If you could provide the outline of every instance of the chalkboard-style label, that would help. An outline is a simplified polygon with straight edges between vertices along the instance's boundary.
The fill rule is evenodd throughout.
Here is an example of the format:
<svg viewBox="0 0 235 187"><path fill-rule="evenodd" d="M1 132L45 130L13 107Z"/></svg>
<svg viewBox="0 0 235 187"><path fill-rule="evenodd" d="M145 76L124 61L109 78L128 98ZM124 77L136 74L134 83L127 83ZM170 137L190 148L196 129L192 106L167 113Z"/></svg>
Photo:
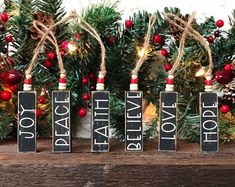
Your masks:
<svg viewBox="0 0 235 187"><path fill-rule="evenodd" d="M53 91L52 94L52 120L53 136L52 140L53 148L53 152L71 152L72 147L71 142L71 134L70 113L70 91Z"/></svg>
<svg viewBox="0 0 235 187"><path fill-rule="evenodd" d="M109 119L110 121L109 114L109 97L110 93L107 91L93 91L92 94L92 124L92 128L91 133L92 131L91 142L91 151L94 152L108 152L109 150Z"/></svg>
<svg viewBox="0 0 235 187"><path fill-rule="evenodd" d="M200 143L201 151L206 152L217 152L219 148L219 140L218 125L217 121L218 111L218 98L216 93L212 93L202 92L200 94L200 139Z"/></svg>
<svg viewBox="0 0 235 187"><path fill-rule="evenodd" d="M159 142L158 149L162 151L176 151L176 144L177 124L177 92L161 92L160 95L160 127Z"/></svg>
<svg viewBox="0 0 235 187"><path fill-rule="evenodd" d="M36 107L36 92L34 91L19 91L18 94L18 133L17 137L18 143L18 152L36 152L36 113L35 115Z"/></svg>
<svg viewBox="0 0 235 187"><path fill-rule="evenodd" d="M143 151L143 136L142 117L142 99L143 95L141 91L126 91L125 94L125 150L128 151Z"/></svg>

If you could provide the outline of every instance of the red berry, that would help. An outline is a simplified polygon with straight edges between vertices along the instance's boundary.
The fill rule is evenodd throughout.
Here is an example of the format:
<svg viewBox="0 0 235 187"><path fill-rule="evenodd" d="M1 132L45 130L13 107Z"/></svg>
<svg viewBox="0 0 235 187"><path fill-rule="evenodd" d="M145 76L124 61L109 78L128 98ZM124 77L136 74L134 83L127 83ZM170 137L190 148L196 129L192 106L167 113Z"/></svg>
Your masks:
<svg viewBox="0 0 235 187"><path fill-rule="evenodd" d="M90 99L90 97L88 93L86 93L82 95L82 100L86 101Z"/></svg>
<svg viewBox="0 0 235 187"><path fill-rule="evenodd" d="M132 20L126 20L125 22L125 26L126 28L130 28L134 25L133 24Z"/></svg>
<svg viewBox="0 0 235 187"><path fill-rule="evenodd" d="M65 51L64 50L60 50L60 53L63 58L65 54Z"/></svg>
<svg viewBox="0 0 235 187"><path fill-rule="evenodd" d="M3 12L0 17L3 22L7 22L9 19L9 14L7 12Z"/></svg>
<svg viewBox="0 0 235 187"><path fill-rule="evenodd" d="M55 54L52 52L48 52L47 57L49 58L47 59L53 60L55 58Z"/></svg>
<svg viewBox="0 0 235 187"><path fill-rule="evenodd" d="M214 43L214 38L211 34L210 37L209 35L207 39L209 43Z"/></svg>
<svg viewBox="0 0 235 187"><path fill-rule="evenodd" d="M75 34L75 39L78 39L76 40L80 39L80 34L78 33Z"/></svg>
<svg viewBox="0 0 235 187"><path fill-rule="evenodd" d="M163 48L161 51L161 55L165 56L166 58L168 54L168 51L167 50Z"/></svg>
<svg viewBox="0 0 235 187"><path fill-rule="evenodd" d="M162 37L158 34L156 35L154 35L153 38L153 42L157 44L160 44L162 39Z"/></svg>
<svg viewBox="0 0 235 187"><path fill-rule="evenodd" d="M172 64L166 63L164 66L165 71L168 72L170 69L171 71L172 66L170 65Z"/></svg>
<svg viewBox="0 0 235 187"><path fill-rule="evenodd" d="M2 90L4 91L1 91L0 95L2 100L7 101L9 101L12 97L11 92L7 90Z"/></svg>
<svg viewBox="0 0 235 187"><path fill-rule="evenodd" d="M47 60L46 61L45 60L43 64L46 68L50 68L54 65L53 64L51 61Z"/></svg>
<svg viewBox="0 0 235 187"><path fill-rule="evenodd" d="M229 112L230 111L230 107L229 106L224 104L224 106L223 104L220 108L221 113L225 114Z"/></svg>
<svg viewBox="0 0 235 187"><path fill-rule="evenodd" d="M110 45L114 45L116 43L116 39L115 36L112 36L108 37L108 42Z"/></svg>
<svg viewBox="0 0 235 187"><path fill-rule="evenodd" d="M222 27L224 26L224 21L222 20L218 20L216 23L217 27L221 28Z"/></svg>
<svg viewBox="0 0 235 187"><path fill-rule="evenodd" d="M9 70L5 72L4 71L3 78L4 82L8 83L9 84L14 85L20 82L21 78L21 76L20 72L16 71L18 70L11 69L13 70Z"/></svg>
<svg viewBox="0 0 235 187"><path fill-rule="evenodd" d="M17 86L15 85L9 85L8 87L11 92L15 92L17 88Z"/></svg>
<svg viewBox="0 0 235 187"><path fill-rule="evenodd" d="M12 35L8 35L4 37L6 38L5 39L8 43L13 42L13 36Z"/></svg>
<svg viewBox="0 0 235 187"><path fill-rule="evenodd" d="M215 37L219 37L220 36L220 32L221 31L218 30L214 31L214 35Z"/></svg>
<svg viewBox="0 0 235 187"><path fill-rule="evenodd" d="M83 77L82 80L82 84L88 84L88 78L87 77Z"/></svg>
<svg viewBox="0 0 235 187"><path fill-rule="evenodd" d="M46 98L42 96L40 96L38 100L39 103L42 104L46 103Z"/></svg>
<svg viewBox="0 0 235 187"><path fill-rule="evenodd" d="M61 44L61 48L63 49L67 49L68 47L69 42L67 41L63 41Z"/></svg>
<svg viewBox="0 0 235 187"><path fill-rule="evenodd" d="M96 78L95 74L92 72L90 72L89 75L90 80L95 80Z"/></svg>
<svg viewBox="0 0 235 187"><path fill-rule="evenodd" d="M219 83L223 85L227 84L233 80L233 76L232 72L229 72L224 70L220 70L216 72L215 76L215 80Z"/></svg>
<svg viewBox="0 0 235 187"><path fill-rule="evenodd" d="M224 66L224 70L230 72L232 71L232 64L227 64Z"/></svg>
<svg viewBox="0 0 235 187"><path fill-rule="evenodd" d="M87 109L86 108L82 108L78 111L78 115L81 117L85 117L87 113Z"/></svg>
<svg viewBox="0 0 235 187"><path fill-rule="evenodd" d="M90 88L90 91L94 91L95 89L94 85L93 87L92 85Z"/></svg>
<svg viewBox="0 0 235 187"><path fill-rule="evenodd" d="M42 115L42 110L38 109L36 109L36 117L41 117Z"/></svg>

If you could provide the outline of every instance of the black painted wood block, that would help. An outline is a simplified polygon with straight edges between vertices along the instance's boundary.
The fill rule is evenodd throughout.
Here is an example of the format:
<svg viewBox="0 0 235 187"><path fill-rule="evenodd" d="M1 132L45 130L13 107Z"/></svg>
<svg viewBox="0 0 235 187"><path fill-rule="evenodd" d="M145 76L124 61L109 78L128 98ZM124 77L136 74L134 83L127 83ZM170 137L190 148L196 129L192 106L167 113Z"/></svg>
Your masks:
<svg viewBox="0 0 235 187"><path fill-rule="evenodd" d="M36 92L34 91L19 91L18 94L18 133L17 137L18 147L18 152L36 152Z"/></svg>
<svg viewBox="0 0 235 187"><path fill-rule="evenodd" d="M53 91L52 94L52 131L53 135L52 136L52 151L55 152L70 152L72 151L71 132L70 111L70 91L65 90L61 90L57 91Z"/></svg>
<svg viewBox="0 0 235 187"><path fill-rule="evenodd" d="M200 147L202 152L217 152L219 149L219 141L218 122L217 120L218 116L218 97L216 93L205 92L201 92L200 95L200 107L199 105L200 111Z"/></svg>
<svg viewBox="0 0 235 187"><path fill-rule="evenodd" d="M94 152L108 152L109 150L109 142L110 144L109 137L109 128L110 116L109 111L110 113L109 105L110 99L110 95L109 91L93 91L92 94L92 117L91 119L92 123L91 128L92 126L91 133L91 151Z"/></svg>
<svg viewBox="0 0 235 187"><path fill-rule="evenodd" d="M177 141L177 92L161 92L160 95L160 127L159 140L158 149L161 151L176 151Z"/></svg>
<svg viewBox="0 0 235 187"><path fill-rule="evenodd" d="M142 107L143 93L140 91L126 91L125 94L125 150L128 151L143 151L143 125L142 120L143 116L142 115Z"/></svg>

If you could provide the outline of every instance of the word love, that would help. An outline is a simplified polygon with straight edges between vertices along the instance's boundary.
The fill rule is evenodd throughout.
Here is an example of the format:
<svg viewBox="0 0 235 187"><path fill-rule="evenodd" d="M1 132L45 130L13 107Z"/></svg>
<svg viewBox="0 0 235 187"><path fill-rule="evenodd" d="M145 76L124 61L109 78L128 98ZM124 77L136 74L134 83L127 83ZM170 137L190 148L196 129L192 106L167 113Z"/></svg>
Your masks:
<svg viewBox="0 0 235 187"><path fill-rule="evenodd" d="M70 114L70 91L53 91L52 94L52 100L53 98L52 104L52 108L53 114L52 118L53 134L53 152L71 152L71 133Z"/></svg>
<svg viewBox="0 0 235 187"><path fill-rule="evenodd" d="M105 152L109 151L109 92L107 91L95 91L93 92L92 93L92 144L91 151L94 152Z"/></svg>
<svg viewBox="0 0 235 187"><path fill-rule="evenodd" d="M19 92L18 93L18 151L21 152L35 152L36 150L36 117L35 113L36 107L36 92L32 91L21 91Z"/></svg>
<svg viewBox="0 0 235 187"><path fill-rule="evenodd" d="M200 93L200 122L201 138L201 142L200 140L201 146L201 151L211 152L215 152L218 151L219 139L218 127L217 123L218 109L218 98L216 93L202 93L204 92Z"/></svg>
<svg viewBox="0 0 235 187"><path fill-rule="evenodd" d="M175 92L161 92L160 95L160 127L159 146L159 150L170 151L175 151L176 149L176 138L177 126L176 121L177 97L177 93Z"/></svg>
<svg viewBox="0 0 235 187"><path fill-rule="evenodd" d="M125 147L126 151L142 151L143 149L143 141L142 114L142 92L138 91L129 91L125 92Z"/></svg>

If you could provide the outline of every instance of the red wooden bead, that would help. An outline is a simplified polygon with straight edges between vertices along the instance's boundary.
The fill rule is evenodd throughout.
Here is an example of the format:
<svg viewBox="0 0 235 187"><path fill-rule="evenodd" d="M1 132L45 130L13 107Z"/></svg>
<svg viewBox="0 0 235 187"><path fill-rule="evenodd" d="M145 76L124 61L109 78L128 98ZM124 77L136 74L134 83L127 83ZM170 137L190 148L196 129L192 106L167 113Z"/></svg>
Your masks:
<svg viewBox="0 0 235 187"><path fill-rule="evenodd" d="M168 79L170 78L166 79L166 83L172 85L174 84L174 79Z"/></svg>
<svg viewBox="0 0 235 187"><path fill-rule="evenodd" d="M24 84L32 84L32 79L25 79L24 82Z"/></svg>
<svg viewBox="0 0 235 187"><path fill-rule="evenodd" d="M212 85L212 80L206 80L204 81L205 85Z"/></svg>
<svg viewBox="0 0 235 187"><path fill-rule="evenodd" d="M138 79L131 79L131 83L134 84L138 84Z"/></svg>
<svg viewBox="0 0 235 187"><path fill-rule="evenodd" d="M97 78L97 83L104 83L105 81L105 79L103 78Z"/></svg>
<svg viewBox="0 0 235 187"><path fill-rule="evenodd" d="M66 78L59 78L59 83L67 83L67 82Z"/></svg>

